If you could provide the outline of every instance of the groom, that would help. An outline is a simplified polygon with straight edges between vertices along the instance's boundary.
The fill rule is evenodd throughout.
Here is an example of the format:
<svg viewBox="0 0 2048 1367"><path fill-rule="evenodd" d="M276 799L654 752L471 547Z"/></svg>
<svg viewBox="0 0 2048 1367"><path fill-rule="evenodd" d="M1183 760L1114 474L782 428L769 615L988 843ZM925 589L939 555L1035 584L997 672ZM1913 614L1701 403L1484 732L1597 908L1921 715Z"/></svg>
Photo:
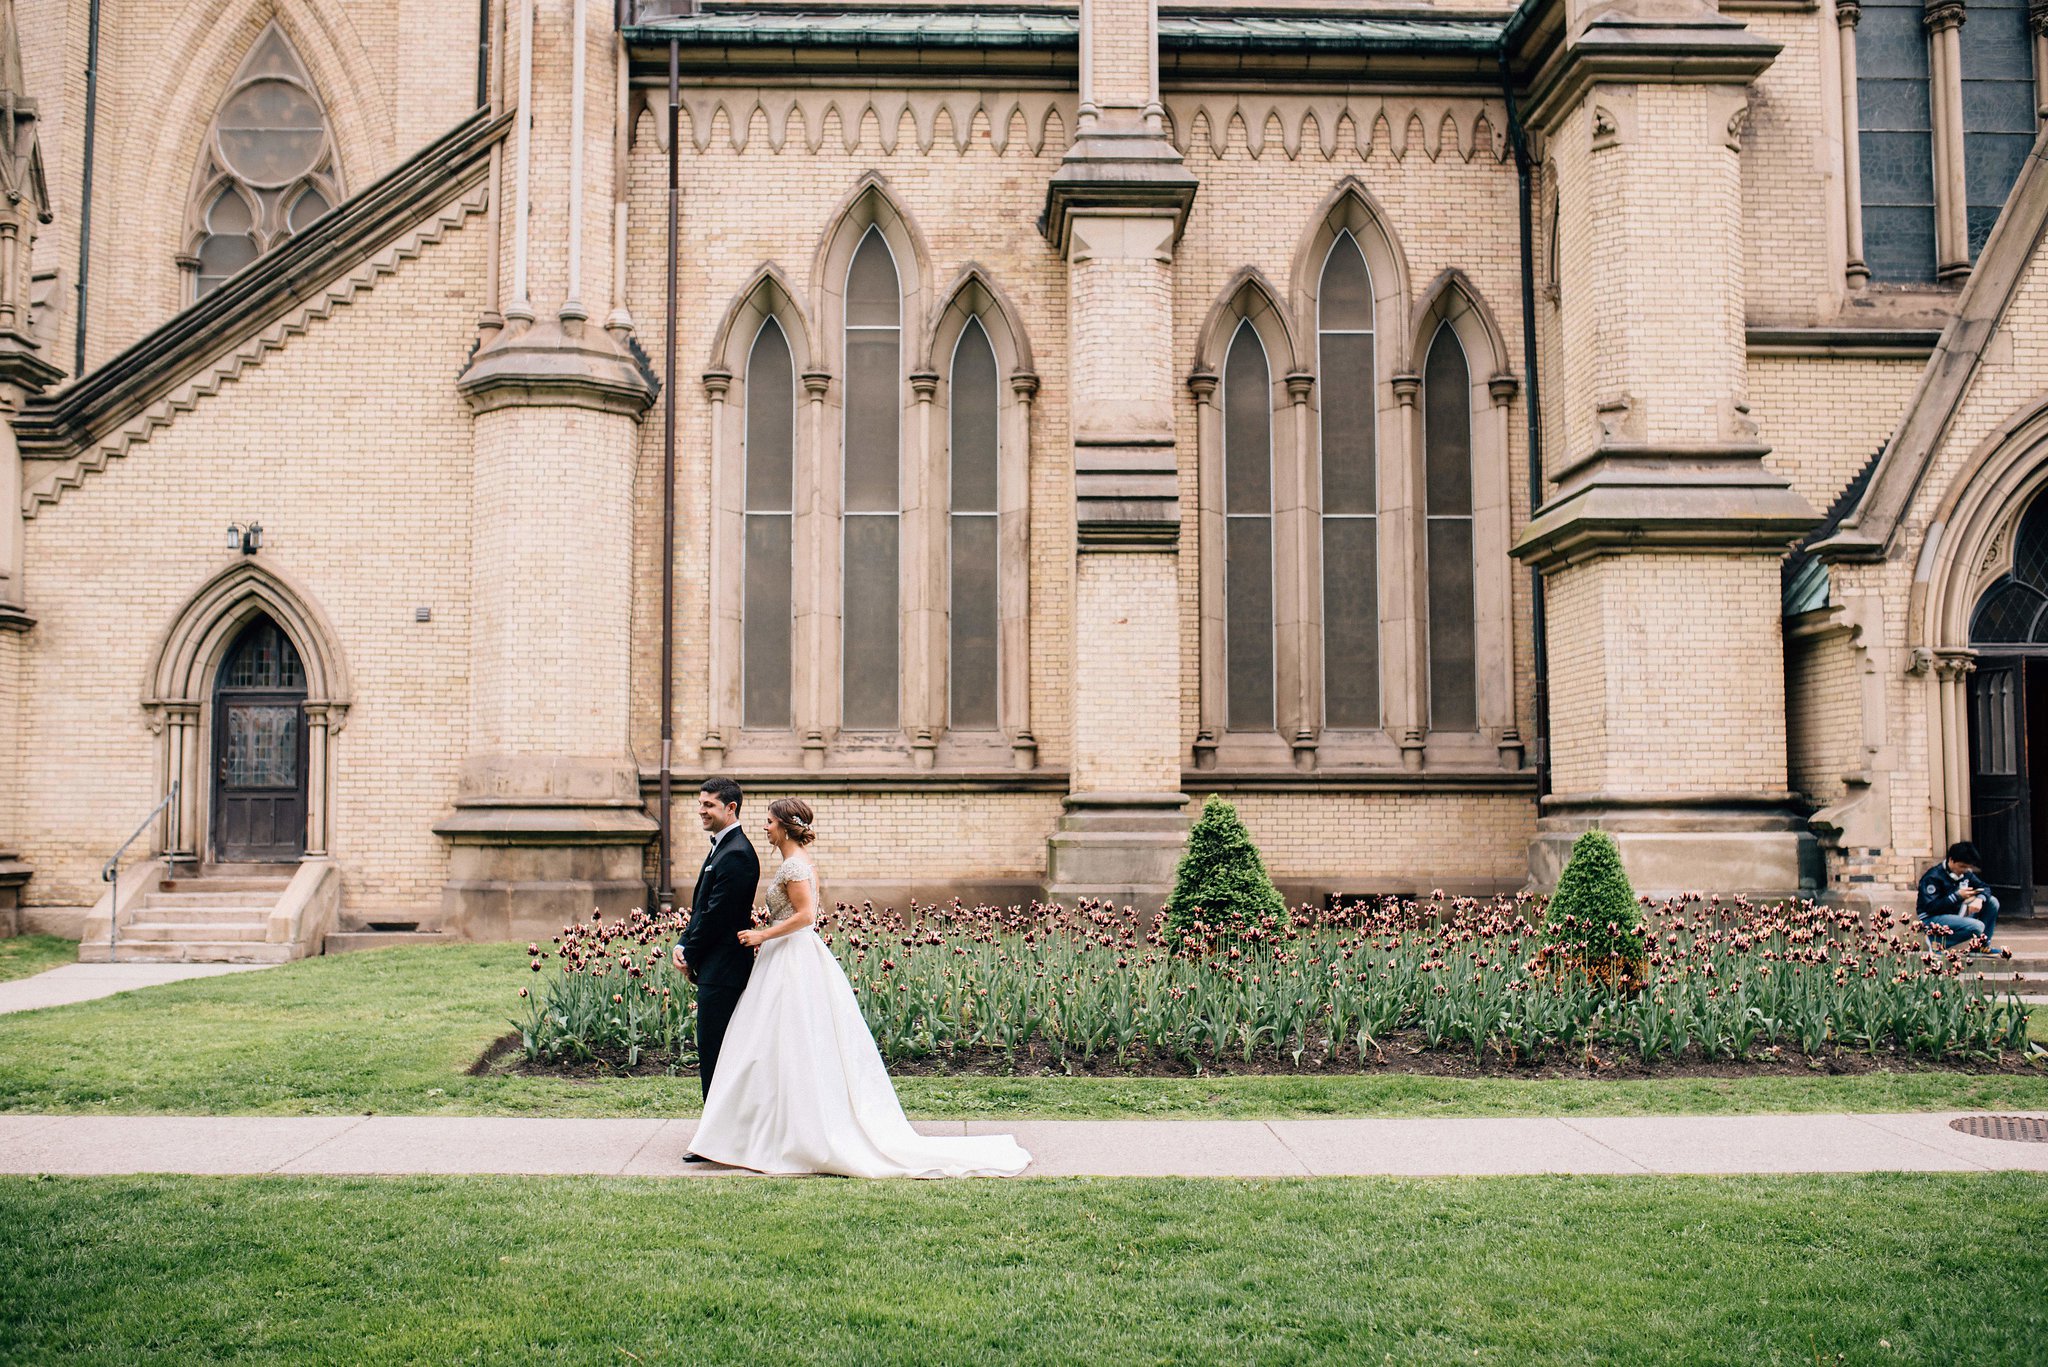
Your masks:
<svg viewBox="0 0 2048 1367"><path fill-rule="evenodd" d="M697 985L699 1073L703 1090L707 1096L726 1029L750 978L755 953L736 939L739 932L749 927L761 871L756 853L738 822L743 797L739 783L718 775L702 783L698 805L700 821L712 840L691 900L692 916L673 954L675 964Z"/></svg>

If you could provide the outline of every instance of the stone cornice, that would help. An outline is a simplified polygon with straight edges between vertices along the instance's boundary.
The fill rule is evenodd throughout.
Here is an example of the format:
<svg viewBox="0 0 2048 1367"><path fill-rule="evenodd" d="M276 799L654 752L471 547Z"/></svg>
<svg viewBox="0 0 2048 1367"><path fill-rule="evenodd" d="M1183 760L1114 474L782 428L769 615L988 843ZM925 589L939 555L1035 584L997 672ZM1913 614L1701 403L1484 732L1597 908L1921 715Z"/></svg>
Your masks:
<svg viewBox="0 0 2048 1367"><path fill-rule="evenodd" d="M504 334L489 347L478 352L456 385L475 413L525 406L582 408L639 419L653 403L657 387L630 355L619 350L602 330L588 327L567 328L548 318L532 327Z"/></svg>
<svg viewBox="0 0 2048 1367"><path fill-rule="evenodd" d="M1686 18L1634 18L1615 13L1601 14L1551 50L1528 79L1529 95L1523 118L1531 128L1547 131L1595 84L1748 84L1774 61L1782 46L1751 33L1742 23L1703 9Z"/></svg>
<svg viewBox="0 0 2048 1367"><path fill-rule="evenodd" d="M1078 138L1050 180L1039 228L1064 259L1070 253L1072 220L1077 211L1172 215L1172 240L1177 243L1198 189L1198 179L1184 167L1180 153L1163 136L1119 133L1087 133Z"/></svg>
<svg viewBox="0 0 2048 1367"><path fill-rule="evenodd" d="M1783 550L1818 523L1819 516L1796 491L1762 464L1768 448L1753 445L1673 446L1616 444L1601 446L1559 473L1557 493L1539 510L1512 551L1518 558L1547 570L1602 555L1640 551L1749 553Z"/></svg>

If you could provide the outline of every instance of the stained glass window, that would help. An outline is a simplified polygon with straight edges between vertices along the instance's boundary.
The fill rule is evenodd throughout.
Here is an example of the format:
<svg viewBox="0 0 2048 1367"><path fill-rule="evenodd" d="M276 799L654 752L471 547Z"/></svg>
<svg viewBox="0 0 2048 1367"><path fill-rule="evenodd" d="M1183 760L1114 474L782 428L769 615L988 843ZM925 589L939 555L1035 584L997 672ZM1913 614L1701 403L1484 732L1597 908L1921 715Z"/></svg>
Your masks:
<svg viewBox="0 0 2048 1367"><path fill-rule="evenodd" d="M749 355L745 390L742 641L742 725L750 727L785 728L792 723L793 541L794 485L794 365L786 334L772 317L762 324Z"/></svg>
<svg viewBox="0 0 2048 1367"><path fill-rule="evenodd" d="M879 229L871 226L854 253L846 279L843 511L842 689L843 725L852 730L888 730L898 726L900 637L899 622L901 367L901 296L896 264Z"/></svg>
<svg viewBox="0 0 2048 1367"><path fill-rule="evenodd" d="M995 351L979 319L969 319L954 349L950 386L950 556L949 643L950 721L958 729L994 729L998 722L998 557L999 379Z"/></svg>
<svg viewBox="0 0 2048 1367"><path fill-rule="evenodd" d="M1240 324L1227 353L1223 379L1224 435L1226 719L1230 729L1269 730L1275 726L1275 632L1271 426L1273 399L1269 363L1256 331L1248 320Z"/></svg>
<svg viewBox="0 0 2048 1367"><path fill-rule="evenodd" d="M1362 252L1350 231L1340 233L1326 256L1318 298L1318 341L1320 360L1321 462L1325 721L1331 727L1370 728L1380 724L1377 588L1377 497L1374 333L1371 278Z"/></svg>
<svg viewBox="0 0 2048 1367"><path fill-rule="evenodd" d="M1471 384L1466 354L1451 326L1440 325L1429 350L1423 374L1426 541L1428 601L1430 725L1439 730L1473 730L1477 727L1472 468Z"/></svg>
<svg viewBox="0 0 2048 1367"><path fill-rule="evenodd" d="M274 26L264 31L235 75L212 124L195 181L187 255L196 264L194 298L204 297L258 257L311 226L341 200L340 170L324 109L306 69L282 32Z"/></svg>

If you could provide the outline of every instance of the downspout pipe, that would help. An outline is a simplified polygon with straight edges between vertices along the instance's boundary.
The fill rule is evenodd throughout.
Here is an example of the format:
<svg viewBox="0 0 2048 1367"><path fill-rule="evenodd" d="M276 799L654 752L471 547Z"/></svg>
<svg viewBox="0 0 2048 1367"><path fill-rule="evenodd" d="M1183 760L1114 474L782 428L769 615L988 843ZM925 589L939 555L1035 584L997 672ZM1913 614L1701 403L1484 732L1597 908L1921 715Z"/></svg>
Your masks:
<svg viewBox="0 0 2048 1367"><path fill-rule="evenodd" d="M1517 168L1520 253L1520 292L1526 376L1525 391L1530 516L1543 504L1544 486L1535 292L1532 162L1527 143L1527 133L1518 113L1505 38L1497 51L1511 144ZM1530 566L1536 772L1539 801L1551 793L1551 772L1545 589L1541 569Z"/></svg>
<svg viewBox="0 0 2048 1367"><path fill-rule="evenodd" d="M674 660L677 404L676 362L678 315L679 191L679 42L672 38L669 47L667 177L666 309L664 344L663 514L660 697L661 721L658 904L664 914L673 911L672 806L674 722Z"/></svg>
<svg viewBox="0 0 2048 1367"><path fill-rule="evenodd" d="M99 71L99 44L101 21L101 0L92 0L89 9L82 170L75 360L73 375L74 382L83 376L86 367L87 327L95 150L97 83Z"/></svg>

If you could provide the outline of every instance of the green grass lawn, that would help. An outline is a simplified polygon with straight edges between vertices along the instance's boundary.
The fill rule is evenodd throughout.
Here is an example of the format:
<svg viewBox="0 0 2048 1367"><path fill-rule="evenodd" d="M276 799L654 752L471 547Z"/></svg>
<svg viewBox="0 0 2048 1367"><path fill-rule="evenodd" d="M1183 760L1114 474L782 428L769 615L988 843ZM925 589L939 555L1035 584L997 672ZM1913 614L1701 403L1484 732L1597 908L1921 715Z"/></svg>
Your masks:
<svg viewBox="0 0 2048 1367"><path fill-rule="evenodd" d="M519 986L532 981L519 947L464 945L380 951L308 960L261 972L189 981L62 1008L0 1016L0 1110L97 1113L310 1114L690 1115L700 1100L694 1076L587 1081L464 1074L489 1041L508 1030ZM1601 1114L2015 1108L2048 1109L2048 1069L2027 1075L1900 1074L1614 1081L1499 1078L1465 1080L1399 1076L1203 1077L1190 1079L911 1077L899 1081L907 1110L925 1117L1011 1117Z"/></svg>
<svg viewBox="0 0 2048 1367"><path fill-rule="evenodd" d="M2048 1330L2048 1254L2036 1234L2048 1178L2020 1173L1854 1177L918 1183L589 1179L0 1179L0 1357L10 1361L129 1364L149 1362L958 1363L1826 1363L2039 1361Z"/></svg>
<svg viewBox="0 0 2048 1367"><path fill-rule="evenodd" d="M48 935L23 935L0 940L0 982L30 976L64 964L77 962L79 950L78 941Z"/></svg>

